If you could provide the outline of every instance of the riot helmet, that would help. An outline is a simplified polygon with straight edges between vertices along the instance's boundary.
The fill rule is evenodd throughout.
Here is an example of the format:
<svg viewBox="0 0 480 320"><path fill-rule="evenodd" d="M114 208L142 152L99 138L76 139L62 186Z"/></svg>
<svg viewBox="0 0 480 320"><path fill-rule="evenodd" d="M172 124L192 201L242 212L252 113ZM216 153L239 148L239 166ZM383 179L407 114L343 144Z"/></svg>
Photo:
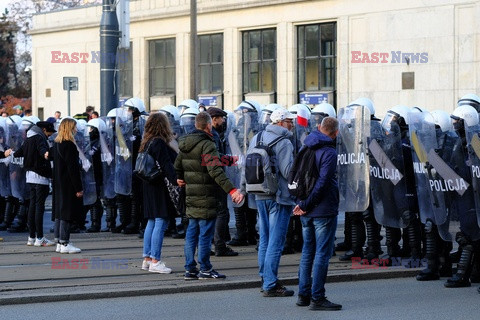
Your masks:
<svg viewBox="0 0 480 320"><path fill-rule="evenodd" d="M453 129L453 127L450 116L448 113L442 110L435 110L431 112L431 114L434 120L435 125L439 127L443 133L451 130Z"/></svg>
<svg viewBox="0 0 480 320"><path fill-rule="evenodd" d="M146 115L145 106L143 100L139 98L135 97L129 99L125 102L124 106L129 108L129 110L133 112L133 117L135 118L140 116L141 115Z"/></svg>
<svg viewBox="0 0 480 320"><path fill-rule="evenodd" d="M372 117L374 117L375 113L375 110L373 102L368 98L364 97L360 97L349 104L349 106L358 105L364 106L368 108Z"/></svg>
<svg viewBox="0 0 480 320"><path fill-rule="evenodd" d="M184 111L180 117L180 126L182 127L185 134L188 134L195 130L195 117L200 113L198 109L196 108L189 108Z"/></svg>
<svg viewBox="0 0 480 320"><path fill-rule="evenodd" d="M321 102L323 103L319 104L312 109L310 123L313 130L317 128L318 124L319 126L324 118L328 116L337 118L336 117L336 113L335 108L330 104L325 102Z"/></svg>
<svg viewBox="0 0 480 320"><path fill-rule="evenodd" d="M178 109L181 116L187 109L191 108L199 110L198 109L198 104L195 100L191 99L188 99L184 100L177 106Z"/></svg>
<svg viewBox="0 0 480 320"><path fill-rule="evenodd" d="M453 126L455 130L456 130L460 137L465 137L465 126L473 126L479 124L479 117L478 113L475 108L469 105L463 105L456 108L450 116L453 120Z"/></svg>
<svg viewBox="0 0 480 320"><path fill-rule="evenodd" d="M480 112L480 97L479 97L475 94L470 93L470 94L463 95L461 99L460 98L457 104L458 107L465 105L467 105L471 106L475 108L477 112Z"/></svg>
<svg viewBox="0 0 480 320"><path fill-rule="evenodd" d="M175 106L171 105L166 105L160 109L160 112L165 113L163 114L167 115L167 118L173 118L173 120L178 121L180 120L180 115L179 111Z"/></svg>
<svg viewBox="0 0 480 320"><path fill-rule="evenodd" d="M390 133L392 129L396 129L396 126L392 126L392 123L396 123L402 132L408 131L408 114L411 110L407 107L402 105L397 105L390 109L385 116L382 122L382 126L384 130L388 133Z"/></svg>
<svg viewBox="0 0 480 320"><path fill-rule="evenodd" d="M38 122L41 120L38 117L34 116L27 116L22 118L21 124L26 133L31 127L32 127Z"/></svg>

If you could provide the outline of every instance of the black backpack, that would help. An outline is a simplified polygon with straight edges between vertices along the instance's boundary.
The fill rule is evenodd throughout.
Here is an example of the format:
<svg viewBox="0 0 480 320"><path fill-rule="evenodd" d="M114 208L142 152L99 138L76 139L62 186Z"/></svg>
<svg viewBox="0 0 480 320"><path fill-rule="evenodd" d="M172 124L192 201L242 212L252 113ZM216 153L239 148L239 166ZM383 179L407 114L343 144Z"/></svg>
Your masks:
<svg viewBox="0 0 480 320"><path fill-rule="evenodd" d="M288 187L290 194L300 200L305 200L312 191L319 176L318 169L316 163L315 150L305 146L299 152L296 156L292 167L288 176Z"/></svg>

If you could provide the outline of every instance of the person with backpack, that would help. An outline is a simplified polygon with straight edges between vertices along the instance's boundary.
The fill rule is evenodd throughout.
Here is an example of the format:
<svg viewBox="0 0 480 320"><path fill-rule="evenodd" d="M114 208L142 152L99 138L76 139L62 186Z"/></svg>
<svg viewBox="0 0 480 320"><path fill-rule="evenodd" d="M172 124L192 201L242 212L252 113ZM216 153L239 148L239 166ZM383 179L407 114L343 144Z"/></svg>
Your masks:
<svg viewBox="0 0 480 320"><path fill-rule="evenodd" d="M264 297L284 297L291 296L295 293L282 285L278 279L278 269L285 242L291 213L295 204L294 199L289 193L287 185L287 178L293 162L293 146L291 142L294 116L284 108L278 108L272 112L271 117L272 124L268 125L265 130L260 132L251 139L247 153L244 176L246 192L254 194L259 214L259 228L260 238L258 252L259 274L262 279L262 289Z"/></svg>
<svg viewBox="0 0 480 320"><path fill-rule="evenodd" d="M325 117L318 127L318 131L313 131L305 140L305 147L315 151L315 165L303 170L318 171L318 176L313 186L306 183L305 192L298 192L297 204L292 213L301 217L302 233L304 240L299 270L299 289L297 306L308 306L312 310L340 310L342 305L331 303L325 296L325 286L329 261L333 253L339 203L338 186L336 174L337 166L337 155L335 138L338 134L338 120L332 117ZM304 172L304 175L310 175L312 172Z"/></svg>

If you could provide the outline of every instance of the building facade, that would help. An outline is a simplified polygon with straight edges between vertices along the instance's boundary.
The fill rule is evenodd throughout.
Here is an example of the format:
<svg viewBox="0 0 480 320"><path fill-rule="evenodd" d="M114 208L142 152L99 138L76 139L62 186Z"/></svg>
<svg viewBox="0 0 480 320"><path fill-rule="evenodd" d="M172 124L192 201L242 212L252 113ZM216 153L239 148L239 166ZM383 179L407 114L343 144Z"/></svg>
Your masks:
<svg viewBox="0 0 480 320"><path fill-rule="evenodd" d="M480 94L480 0L433 0L426 2L411 0L398 1L383 0L197 0L199 96L207 102L231 110L244 99L253 99L263 104L274 102L287 106L302 102L313 104L326 100L339 108L362 95L374 100L378 116L383 116L390 107L399 104L452 111L459 97L470 92ZM130 0L130 49L121 51L119 57L119 92L122 97L136 96L142 98L151 111L168 104L176 105L190 97L190 56L189 52L190 0ZM87 105L100 106L99 26L102 6L91 6L81 8L35 15L32 33L33 53L32 93L34 112L47 118L57 110L67 112L67 92L63 87L63 77L78 77L78 91L71 91L72 114L82 112Z"/></svg>

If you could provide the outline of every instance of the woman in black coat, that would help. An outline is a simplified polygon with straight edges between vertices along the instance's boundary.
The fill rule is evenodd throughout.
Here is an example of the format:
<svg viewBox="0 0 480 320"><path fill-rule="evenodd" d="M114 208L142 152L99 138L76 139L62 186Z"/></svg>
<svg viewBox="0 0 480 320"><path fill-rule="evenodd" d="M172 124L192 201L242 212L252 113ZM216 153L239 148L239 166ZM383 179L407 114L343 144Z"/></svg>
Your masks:
<svg viewBox="0 0 480 320"><path fill-rule="evenodd" d="M164 262L161 261L161 252L165 230L168 226L170 216L175 214L175 210L171 201L163 177L152 183L143 181L143 194L144 218L148 220L144 235L144 241L142 269L152 272L163 273L171 273L171 269L165 266ZM172 184L176 185L176 176L173 165L177 154L169 145L174 136L167 117L162 113L155 113L150 115L145 127L144 136L140 147L139 152L148 152L157 162L167 178Z"/></svg>
<svg viewBox="0 0 480 320"><path fill-rule="evenodd" d="M53 171L54 208L55 216L55 223L54 232L55 238L58 242L56 252L65 253L78 253L82 251L70 242L70 223L80 214L83 207L82 197L83 195L83 189L80 172L79 155L74 138L76 131L76 120L65 117L60 124L53 148L52 148L54 164Z"/></svg>

